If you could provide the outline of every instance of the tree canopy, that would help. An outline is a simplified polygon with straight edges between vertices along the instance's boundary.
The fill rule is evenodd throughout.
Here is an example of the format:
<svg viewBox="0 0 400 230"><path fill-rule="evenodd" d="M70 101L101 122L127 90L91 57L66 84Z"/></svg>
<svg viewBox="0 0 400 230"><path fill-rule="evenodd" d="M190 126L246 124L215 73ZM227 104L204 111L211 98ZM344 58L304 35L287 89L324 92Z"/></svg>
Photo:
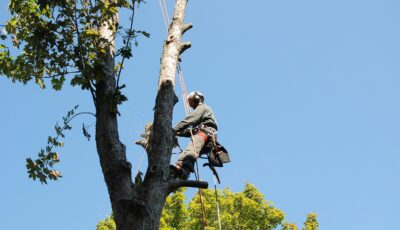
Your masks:
<svg viewBox="0 0 400 230"><path fill-rule="evenodd" d="M103 65L102 61L111 43L105 38L100 29L105 23L115 33L121 35L123 39L123 45L117 50L116 55L126 59L132 57L131 41L139 35L150 36L147 32L122 27L118 24L109 23L110 20L120 8L128 8L134 12L135 3L141 3L141 0L136 0L129 2L125 0L113 1L77 1L15 0L11 0L9 6L11 17L5 25L6 33L1 35L1 40L11 39L14 48L23 51L17 55L12 55L9 47L4 44L0 44L0 74L5 75L15 81L26 83L33 79L43 89L46 85L46 78L55 90L60 90L68 75L72 76L69 80L72 85L77 85L87 90L94 89L94 81L100 77L97 69ZM123 63L118 63L115 67L117 74Z"/></svg>
<svg viewBox="0 0 400 230"><path fill-rule="evenodd" d="M222 190L218 190L218 197L221 219L221 225L223 229L256 229L271 230L280 228L282 230L298 230L298 227L292 223L285 222L285 215L283 211L274 206L272 202L265 199L263 194L252 184L249 183L245 185L244 191L233 193L228 187ZM188 229L200 230L203 229L202 216L199 193L196 193L191 200L187 203L184 189L181 189L167 197L166 203L163 210L160 225L160 229L165 230ZM202 198L205 209L206 230L219 229L218 216L216 205L216 200L215 191L211 189L204 189L202 192ZM309 213L302 229L305 230L318 230L317 214ZM97 230L114 230L116 225L112 225L112 217L108 217L98 223Z"/></svg>

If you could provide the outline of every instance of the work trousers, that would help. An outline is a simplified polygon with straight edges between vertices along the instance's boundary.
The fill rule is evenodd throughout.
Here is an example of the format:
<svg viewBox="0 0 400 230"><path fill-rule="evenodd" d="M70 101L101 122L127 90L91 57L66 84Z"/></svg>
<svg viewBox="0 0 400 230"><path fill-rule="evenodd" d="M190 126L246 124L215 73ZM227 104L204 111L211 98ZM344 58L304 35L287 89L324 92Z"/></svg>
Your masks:
<svg viewBox="0 0 400 230"><path fill-rule="evenodd" d="M202 136L195 134L197 135L193 135L193 137L189 143L187 147L181 154L178 159L176 164L182 167L183 164L189 164L193 165L195 160L197 160L199 157L201 151L205 144L205 142Z"/></svg>

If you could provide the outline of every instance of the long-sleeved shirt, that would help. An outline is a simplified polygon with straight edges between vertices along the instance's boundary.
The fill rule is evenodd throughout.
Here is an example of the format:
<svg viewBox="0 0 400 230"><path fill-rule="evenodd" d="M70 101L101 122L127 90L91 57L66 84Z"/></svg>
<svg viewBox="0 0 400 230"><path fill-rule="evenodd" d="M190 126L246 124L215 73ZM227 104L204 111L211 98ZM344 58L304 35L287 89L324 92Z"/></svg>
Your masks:
<svg viewBox="0 0 400 230"><path fill-rule="evenodd" d="M194 111L193 111L184 119L175 126L174 129L178 132L182 131L189 127L196 127L202 124L203 125L214 128L216 131L217 129L217 123L213 112L211 108L205 104L201 103L196 107Z"/></svg>

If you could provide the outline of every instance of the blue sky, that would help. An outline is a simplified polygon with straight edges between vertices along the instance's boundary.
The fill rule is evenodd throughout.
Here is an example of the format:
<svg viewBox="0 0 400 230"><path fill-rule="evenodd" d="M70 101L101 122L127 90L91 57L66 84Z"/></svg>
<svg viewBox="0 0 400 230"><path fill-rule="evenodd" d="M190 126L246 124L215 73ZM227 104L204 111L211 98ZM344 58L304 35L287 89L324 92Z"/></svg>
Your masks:
<svg viewBox="0 0 400 230"><path fill-rule="evenodd" d="M400 96L400 33L398 29L400 2L395 0L275 1L232 1L190 0L188 6L186 22L192 22L195 26L183 38L192 42L192 48L184 52L182 65L188 90L201 90L206 96L206 103L212 107L218 119L220 141L229 149L233 162L220 170L221 187L229 187L234 191L241 191L246 181L255 184L275 205L286 213L287 220L301 226L308 212L317 212L321 230L396 229L400 195L400 120L399 100ZM61 162L58 167L64 176L60 181L44 186L29 180L25 171L25 158L32 157L46 144L47 136L53 134L53 126L73 105L80 104L80 111L94 111L89 93L66 86L63 91L41 90L35 85L12 84L10 80L0 76L0 142L2 146L0 177L2 184L0 191L1 229L94 229L97 222L111 212L108 196L99 164L94 141L88 142L81 133L81 123L92 124L92 117L83 117L73 122L73 130L67 134L65 147L60 150ZM123 74L123 80L128 86L124 91L130 100L121 106L120 135L127 148L127 155L135 170L145 168L144 151L133 144L140 134L146 122L151 121L157 85L162 44L166 33L157 1L148 1L137 11L136 28L151 33L151 39L143 38ZM174 109L174 123L184 117L184 109L180 101ZM0 24L4 24L7 1L1 0ZM201 176L212 183L211 172L201 169ZM124 11L120 18L126 22L128 16ZM167 1L171 7L174 1Z"/></svg>

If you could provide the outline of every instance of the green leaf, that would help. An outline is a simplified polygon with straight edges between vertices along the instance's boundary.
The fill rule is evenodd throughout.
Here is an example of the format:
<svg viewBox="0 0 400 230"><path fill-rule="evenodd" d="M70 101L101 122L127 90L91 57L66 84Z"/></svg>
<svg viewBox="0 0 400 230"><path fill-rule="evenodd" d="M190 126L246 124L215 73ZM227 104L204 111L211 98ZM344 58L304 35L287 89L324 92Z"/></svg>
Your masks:
<svg viewBox="0 0 400 230"><path fill-rule="evenodd" d="M141 31L141 32L145 37L150 38L150 34L149 33L145 31Z"/></svg>

